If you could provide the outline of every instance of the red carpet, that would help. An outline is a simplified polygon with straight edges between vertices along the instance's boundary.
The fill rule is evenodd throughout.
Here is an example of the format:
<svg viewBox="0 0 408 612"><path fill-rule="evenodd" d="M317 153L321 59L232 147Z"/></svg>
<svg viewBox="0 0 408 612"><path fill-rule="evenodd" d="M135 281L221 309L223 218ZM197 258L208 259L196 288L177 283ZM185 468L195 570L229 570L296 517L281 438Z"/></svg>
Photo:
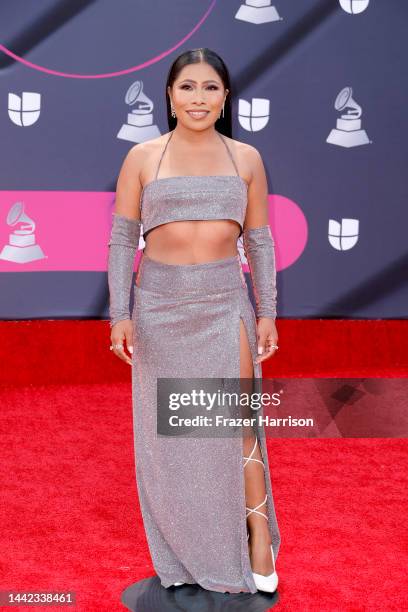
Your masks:
<svg viewBox="0 0 408 612"><path fill-rule="evenodd" d="M154 574L141 520L134 475L130 375L130 367L114 358L109 349L109 327L106 322L38 322L0 323L1 336L2 494L1 590L74 590L78 598L75 610L87 612L124 610L119 594L134 581ZM408 458L405 440L354 439L288 440L267 440L277 513L282 535L282 544L277 564L280 580L278 609L321 611L408 610L406 579L408 552L406 517ZM278 321L280 352L264 368L264 375L291 376L408 376L407 323L396 321ZM36 611L61 608L36 607Z"/></svg>
<svg viewBox="0 0 408 612"><path fill-rule="evenodd" d="M357 320L278 320L279 349L275 357L264 365L264 376L394 376L399 377L408 375L408 324L405 320L375 321ZM0 383L19 385L25 384L125 382L130 381L130 372L108 349L110 342L110 328L106 321L40 321L0 322L0 363L5 364L0 370Z"/></svg>

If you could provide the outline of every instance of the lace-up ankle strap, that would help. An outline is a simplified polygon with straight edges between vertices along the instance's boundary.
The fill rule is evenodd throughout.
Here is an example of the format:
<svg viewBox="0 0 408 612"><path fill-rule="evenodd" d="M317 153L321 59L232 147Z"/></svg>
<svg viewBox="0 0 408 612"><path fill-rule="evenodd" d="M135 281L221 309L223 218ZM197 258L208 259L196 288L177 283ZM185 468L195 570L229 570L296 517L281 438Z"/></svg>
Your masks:
<svg viewBox="0 0 408 612"><path fill-rule="evenodd" d="M253 513L256 513L262 516L263 516L268 522L269 518L265 513L259 511L258 508L259 508L266 503L267 497L267 493L264 500L264 501L254 508L252 508L246 507L247 512L246 517L247 519L249 515Z"/></svg>
<svg viewBox="0 0 408 612"><path fill-rule="evenodd" d="M244 455L243 459L247 459L246 460L243 467L245 467L249 461L255 461L261 463L264 469L265 469L265 465L264 465L263 461L260 460L255 458L252 458L253 453L254 454L258 441L257 437L256 436L254 446L251 452L249 457L245 457Z"/></svg>

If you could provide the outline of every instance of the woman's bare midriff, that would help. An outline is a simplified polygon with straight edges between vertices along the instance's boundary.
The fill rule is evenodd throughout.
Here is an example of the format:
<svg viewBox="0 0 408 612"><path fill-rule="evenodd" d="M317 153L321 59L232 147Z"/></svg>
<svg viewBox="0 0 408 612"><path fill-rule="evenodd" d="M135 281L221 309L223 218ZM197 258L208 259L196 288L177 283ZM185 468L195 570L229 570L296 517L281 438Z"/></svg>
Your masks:
<svg viewBox="0 0 408 612"><path fill-rule="evenodd" d="M146 236L146 243L143 251L145 255L151 259L162 263L186 265L205 263L238 255L237 242L240 232L240 227L238 223L230 219L220 220L194 220L172 221L153 228Z"/></svg>

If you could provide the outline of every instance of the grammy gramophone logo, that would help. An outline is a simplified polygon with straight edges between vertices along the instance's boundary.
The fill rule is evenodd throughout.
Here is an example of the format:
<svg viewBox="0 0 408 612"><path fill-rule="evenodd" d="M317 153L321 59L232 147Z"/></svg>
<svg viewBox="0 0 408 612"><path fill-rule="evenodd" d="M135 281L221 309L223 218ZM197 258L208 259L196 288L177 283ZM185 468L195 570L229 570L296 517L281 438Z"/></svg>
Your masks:
<svg viewBox="0 0 408 612"><path fill-rule="evenodd" d="M336 111L346 111L337 119L336 128L332 129L326 140L327 143L349 148L370 143L370 141L365 130L362 129L361 122L362 109L352 97L353 92L351 87L344 87L337 96L334 104Z"/></svg>
<svg viewBox="0 0 408 612"><path fill-rule="evenodd" d="M157 126L153 124L153 102L143 92L143 85L142 81L135 81L128 89L125 97L125 101L130 107L134 106L127 116L127 123L123 124L117 135L117 138L137 143L146 141L154 138L160 136L160 132Z"/></svg>
<svg viewBox="0 0 408 612"><path fill-rule="evenodd" d="M27 263L36 260L47 258L40 246L36 243L34 231L36 226L34 221L24 212L24 202L15 202L11 208L7 216L6 222L14 230L9 235L9 244L5 245L0 254L0 259L17 263Z"/></svg>
<svg viewBox="0 0 408 612"><path fill-rule="evenodd" d="M239 8L234 18L257 25L281 20L277 10L272 4L271 0L246 0Z"/></svg>

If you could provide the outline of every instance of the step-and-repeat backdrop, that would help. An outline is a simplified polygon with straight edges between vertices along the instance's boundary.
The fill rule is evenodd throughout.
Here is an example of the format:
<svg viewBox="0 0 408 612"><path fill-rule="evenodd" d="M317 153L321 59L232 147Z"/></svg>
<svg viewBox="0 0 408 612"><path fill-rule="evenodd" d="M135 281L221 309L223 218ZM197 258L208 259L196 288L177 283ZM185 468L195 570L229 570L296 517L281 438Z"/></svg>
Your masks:
<svg viewBox="0 0 408 612"><path fill-rule="evenodd" d="M67 2L60 0L4 0L0 7L0 126L3 150L0 172L0 319L108 318L107 259L117 175L130 147L168 132L164 94L167 72L174 58L188 48L209 47L221 55L231 71L233 90L233 137L254 146L261 152L268 175L270 222L276 245L279 317L406 318L408 311L407 269L408 197L408 94L407 47L408 3L402 0L224 0L145 0ZM243 270L248 274L247 264L239 241Z"/></svg>

